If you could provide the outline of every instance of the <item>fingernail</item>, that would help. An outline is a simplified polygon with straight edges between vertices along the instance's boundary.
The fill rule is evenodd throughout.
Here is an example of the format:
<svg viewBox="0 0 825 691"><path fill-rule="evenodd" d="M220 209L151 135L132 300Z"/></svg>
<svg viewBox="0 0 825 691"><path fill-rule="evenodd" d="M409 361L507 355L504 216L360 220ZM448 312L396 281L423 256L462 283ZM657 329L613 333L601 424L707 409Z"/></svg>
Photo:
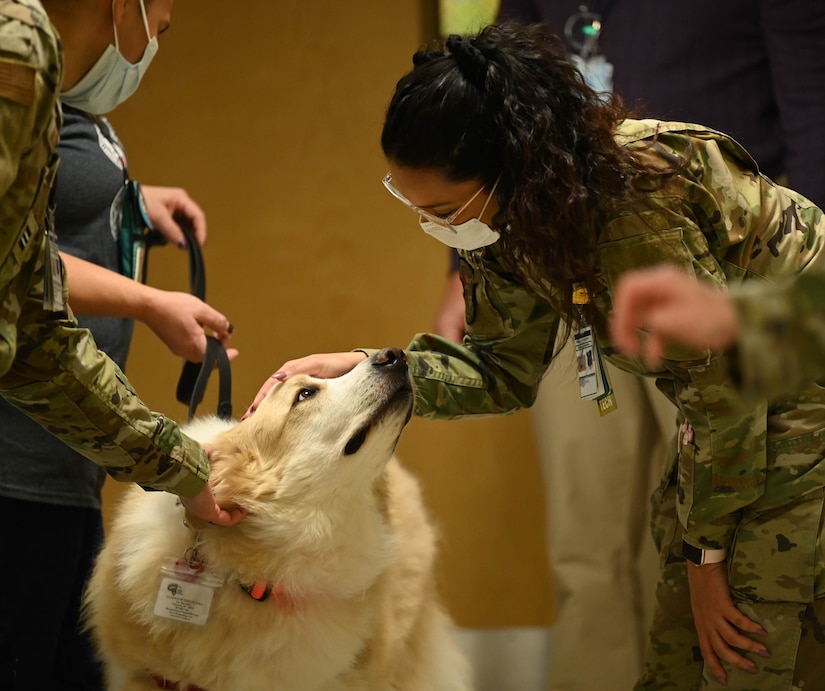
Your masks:
<svg viewBox="0 0 825 691"><path fill-rule="evenodd" d="M181 249L185 248L187 245L185 238L181 238L177 243L177 247Z"/></svg>
<svg viewBox="0 0 825 691"><path fill-rule="evenodd" d="M232 334L234 331L234 325L230 322L228 322L227 331L227 333Z"/></svg>
<svg viewBox="0 0 825 691"><path fill-rule="evenodd" d="M748 672L753 674L757 674L758 672L758 668L752 663L743 668L745 669L744 670Z"/></svg>
<svg viewBox="0 0 825 691"><path fill-rule="evenodd" d="M287 377L287 373L283 371L278 371L271 376L271 378L281 380L283 380Z"/></svg>
<svg viewBox="0 0 825 691"><path fill-rule="evenodd" d="M719 676L715 677L718 683L722 686L726 687L727 685L726 678L724 677Z"/></svg>
<svg viewBox="0 0 825 691"><path fill-rule="evenodd" d="M756 651L758 652L756 653L765 658L767 658L771 657L771 653L766 649Z"/></svg>

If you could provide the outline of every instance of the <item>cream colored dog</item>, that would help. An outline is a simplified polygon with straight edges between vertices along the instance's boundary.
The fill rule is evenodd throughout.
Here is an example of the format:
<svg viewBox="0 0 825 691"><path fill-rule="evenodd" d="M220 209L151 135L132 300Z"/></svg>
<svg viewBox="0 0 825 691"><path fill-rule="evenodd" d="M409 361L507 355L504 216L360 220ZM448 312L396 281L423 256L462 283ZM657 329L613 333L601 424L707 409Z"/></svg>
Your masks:
<svg viewBox="0 0 825 691"><path fill-rule="evenodd" d="M214 419L197 420L186 432L213 447L211 484L220 503L248 508L248 516L231 528L203 524L187 516L172 494L131 489L119 508L86 594L87 615L106 667L108 689L122 691L170 688L213 691L470 690L469 668L450 637L450 620L437 601L434 583L435 533L427 518L416 481L391 456L412 409L414 394L403 352L388 348L340 378L327 380L297 376L274 388L252 416L238 424Z"/></svg>

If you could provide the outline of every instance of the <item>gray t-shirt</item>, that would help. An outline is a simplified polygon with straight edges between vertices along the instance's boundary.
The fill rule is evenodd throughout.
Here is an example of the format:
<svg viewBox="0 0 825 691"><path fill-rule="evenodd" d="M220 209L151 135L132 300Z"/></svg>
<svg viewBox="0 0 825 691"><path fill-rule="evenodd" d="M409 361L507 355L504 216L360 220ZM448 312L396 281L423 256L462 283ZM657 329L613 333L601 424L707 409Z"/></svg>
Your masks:
<svg viewBox="0 0 825 691"><path fill-rule="evenodd" d="M125 157L122 146L107 121L63 105L64 122L58 148L60 160L55 193L56 218L55 223L60 250L113 270L119 270L116 236L120 221L121 196L125 178ZM0 397L0 496L45 503L93 508L100 508L100 492L105 476L103 470L65 445ZM133 330L133 321L129 319L91 317L78 319L81 325L91 330L97 343L120 367L124 367Z"/></svg>

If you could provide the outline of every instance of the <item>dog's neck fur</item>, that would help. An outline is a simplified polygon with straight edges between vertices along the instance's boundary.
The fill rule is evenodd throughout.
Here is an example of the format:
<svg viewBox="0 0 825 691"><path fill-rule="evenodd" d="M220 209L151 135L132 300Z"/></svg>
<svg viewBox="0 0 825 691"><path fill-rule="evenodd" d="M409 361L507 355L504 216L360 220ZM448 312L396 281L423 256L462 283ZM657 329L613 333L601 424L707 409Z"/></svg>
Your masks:
<svg viewBox="0 0 825 691"><path fill-rule="evenodd" d="M301 606L318 598L347 598L359 596L372 585L392 556L395 546L395 538L388 522L386 477L383 473L375 483L369 501L364 501L361 492L339 494L320 505L312 503L313 521L309 517L291 516L289 527L281 535L272 529L273 522L269 516L259 521L253 513L231 528L205 525L186 527L191 545L198 543L198 555L211 568L227 576L227 580L251 587L259 583L271 585L275 603L293 610L298 602ZM320 512L324 518L324 532L296 534L295 525L319 525L318 518ZM362 564L363 568L353 568L353 564Z"/></svg>

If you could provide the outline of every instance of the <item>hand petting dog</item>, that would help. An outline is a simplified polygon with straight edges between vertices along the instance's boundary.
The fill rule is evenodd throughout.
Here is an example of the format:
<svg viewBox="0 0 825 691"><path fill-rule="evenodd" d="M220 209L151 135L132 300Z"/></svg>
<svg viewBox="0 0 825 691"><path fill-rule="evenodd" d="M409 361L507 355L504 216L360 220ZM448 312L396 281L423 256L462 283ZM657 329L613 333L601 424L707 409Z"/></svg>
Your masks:
<svg viewBox="0 0 825 691"><path fill-rule="evenodd" d="M248 418L258 407L269 391L277 384L297 374L302 374L322 378L332 378L340 376L348 372L367 357L365 353L358 351L336 353L315 354L288 361L265 382L256 395L253 402L243 416L242 420Z"/></svg>

